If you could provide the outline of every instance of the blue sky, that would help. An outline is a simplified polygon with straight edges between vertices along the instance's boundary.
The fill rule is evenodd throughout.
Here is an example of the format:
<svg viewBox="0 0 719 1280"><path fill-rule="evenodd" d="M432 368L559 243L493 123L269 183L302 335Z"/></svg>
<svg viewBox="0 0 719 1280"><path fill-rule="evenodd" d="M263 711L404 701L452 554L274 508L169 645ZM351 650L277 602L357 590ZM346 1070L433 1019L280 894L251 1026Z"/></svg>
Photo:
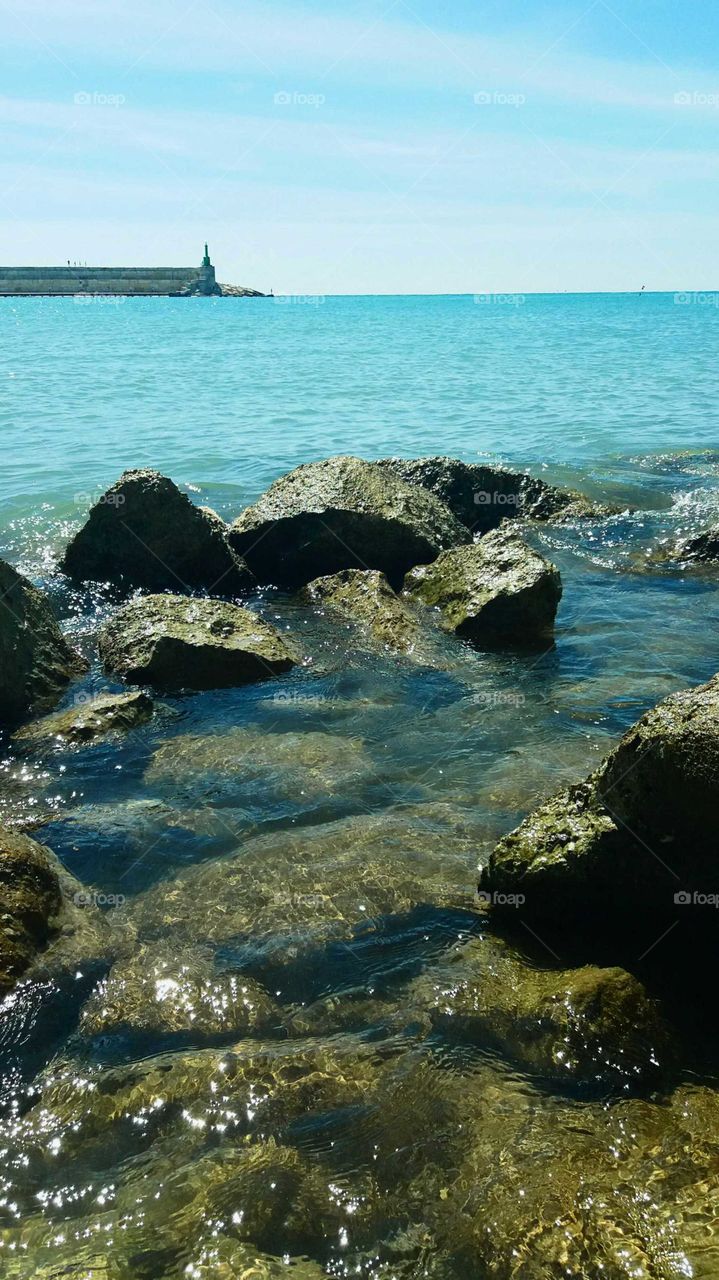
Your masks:
<svg viewBox="0 0 719 1280"><path fill-rule="evenodd" d="M0 85L0 257L6 264L87 262L121 265L195 262L208 238L220 280L295 294L402 292L514 292L609 289L707 289L716 287L719 123L719 6L687 0L616 0L558 4L529 0L410 0L287 3L222 0L1 0L0 18L3 76Z"/></svg>

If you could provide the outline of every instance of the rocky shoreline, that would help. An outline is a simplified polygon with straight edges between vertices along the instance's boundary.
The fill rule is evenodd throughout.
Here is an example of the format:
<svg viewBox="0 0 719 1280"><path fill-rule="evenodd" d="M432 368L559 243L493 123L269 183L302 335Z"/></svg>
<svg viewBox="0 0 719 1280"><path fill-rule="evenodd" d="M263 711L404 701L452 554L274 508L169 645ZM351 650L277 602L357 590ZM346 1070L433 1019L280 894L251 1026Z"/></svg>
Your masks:
<svg viewBox="0 0 719 1280"><path fill-rule="evenodd" d="M300 1278L338 1274L337 1239L359 1275L455 1279L469 1275L528 1280L568 1275L657 1280L719 1274L719 1245L709 1228L719 1190L718 1095L710 1080L691 1080L683 1069L682 1026L665 970L690 973L714 953L716 913L682 908L717 897L711 835L719 772L719 676L662 700L638 720L585 779L556 791L487 849L479 808L393 798L379 813L342 808L349 781L379 785L364 743L331 730L262 732L240 724L205 736L180 728L152 751L135 804L164 812L163 787L181 788L186 807L165 817L199 843L224 823L243 833L222 856L194 860L105 912L95 890L71 875L37 830L0 829L0 983L8 1011L32 983L68 984L90 974L64 1052L32 1081L32 1101L2 1139L17 1159L19 1196L45 1186L48 1142L100 1172L115 1141L125 1162L107 1214L114 1242L96 1256L86 1244L92 1206L72 1210L78 1276L133 1277L279 1275L291 1254ZM106 607L91 659L119 686L58 710L88 666L60 629L48 599L9 565L0 561L0 726L21 760L42 762L51 751L97 751L174 714L160 699L269 688L292 672L309 700L322 668L304 625L316 616L340 644L434 680L470 651L526 665L551 649L563 587L559 570L532 542L536 527L616 518L619 510L517 472L440 457L414 460L338 457L299 466L228 524L155 471L127 471L95 504L58 565L76 589L100 583ZM354 973L358 948L392 942L415 923L447 939L390 985ZM50 1222L34 1205L20 1224L0 1222L0 1249L41 1258L33 1274L51 1279ZM279 800L292 826L254 829L240 782L256 778L268 806ZM312 1116L332 1128L340 1115L349 1128L320 1161L306 1154L301 1137ZM133 1211L143 1178L168 1180L170 1204ZM719 539L711 531L674 551L686 563L712 561ZM291 603L293 626L256 604L279 593ZM327 964L348 968L345 989L328 994L322 975ZM98 1054L121 1044L127 1061L107 1067ZM327 1196L328 1177L352 1192ZM470 1054L471 1071L446 1065ZM705 999L706 980L686 1000Z"/></svg>

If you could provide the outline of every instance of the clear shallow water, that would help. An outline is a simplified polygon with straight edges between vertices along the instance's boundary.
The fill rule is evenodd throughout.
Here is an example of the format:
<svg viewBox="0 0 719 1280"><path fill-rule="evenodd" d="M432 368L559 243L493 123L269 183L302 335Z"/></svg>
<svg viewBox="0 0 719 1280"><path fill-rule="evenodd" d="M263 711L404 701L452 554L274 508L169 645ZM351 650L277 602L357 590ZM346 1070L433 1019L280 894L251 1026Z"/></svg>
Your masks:
<svg viewBox="0 0 719 1280"><path fill-rule="evenodd" d="M157 718L117 743L21 755L7 744L0 799L7 820L49 819L40 835L82 881L125 901L108 913L122 941L114 986L100 987L109 966L96 958L71 974L23 985L2 1021L6 1228L0 1235L11 1276L129 1277L274 1275L404 1277L509 1276L512 1250L548 1213L536 1165L569 1164L601 1205L622 1168L641 1188L646 1147L662 1115L668 1169L675 1158L686 1186L706 1172L685 1130L692 1105L607 1099L600 1066L591 1096L540 1080L492 1040L464 1048L424 1027L412 986L471 936L492 954L492 936L472 900L477 868L499 837L556 786L584 776L629 723L662 696L719 670L717 577L711 572L676 573L649 558L663 542L719 514L718 308L662 295L597 296L477 303L470 298L339 298L321 302L0 300L0 429L5 446L0 551L45 586L92 667L65 702L111 687L95 661L95 635L108 606L67 588L52 563L91 501L127 466L154 465L229 518L290 466L330 454L444 453L512 463L638 508L601 524L535 528L528 536L560 565L564 586L555 650L536 658L481 653L441 640L435 666L377 660L350 631L342 632L273 591L251 604L301 641L308 663L271 685L164 700ZM693 1235L684 1233L675 1187L619 1222L603 1211L627 1256L607 1275L691 1276ZM714 1077L716 1061L687 1039L679 1073ZM575 1186L558 1187L559 1212L582 1219ZM553 957L532 944L524 962L552 966ZM497 1232L494 1253L484 1238L487 1203ZM712 1214L686 1211L709 1237ZM277 1185L290 1216L272 1207Z"/></svg>

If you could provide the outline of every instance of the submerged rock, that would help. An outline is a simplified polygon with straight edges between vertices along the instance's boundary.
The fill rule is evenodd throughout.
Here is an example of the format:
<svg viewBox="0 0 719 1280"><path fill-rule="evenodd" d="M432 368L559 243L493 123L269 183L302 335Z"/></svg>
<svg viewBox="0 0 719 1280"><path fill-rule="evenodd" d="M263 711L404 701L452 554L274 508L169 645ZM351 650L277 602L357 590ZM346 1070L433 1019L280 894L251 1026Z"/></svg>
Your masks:
<svg viewBox="0 0 719 1280"><path fill-rule="evenodd" d="M31 715L49 710L58 700L68 682L86 669L87 664L75 653L62 634L46 597L10 565L0 559L0 727L13 727Z"/></svg>
<svg viewBox="0 0 719 1280"><path fill-rule="evenodd" d="M208 804L240 804L258 793L264 808L270 796L290 803L295 809L304 811L322 803L345 798L352 785L366 785L373 779L373 769L362 740L323 732L271 733L255 728L237 729L214 735L181 735L165 742L154 754L145 773L145 783L180 796L185 803Z"/></svg>
<svg viewBox="0 0 719 1280"><path fill-rule="evenodd" d="M373 569L382 571L396 585L411 566L434 560L441 550L470 541L469 533L438 498L416 486L407 485L382 468L353 457L341 456L303 465L274 482L259 501L242 513L231 526L230 541L237 552L244 557L260 581L296 588L320 576L331 575L345 569Z"/></svg>
<svg viewBox="0 0 719 1280"><path fill-rule="evenodd" d="M245 564L233 551L227 539L227 527L216 513L196 506L170 479L153 470L126 471L91 509L87 522L72 539L60 564L60 569L76 581L107 582L126 593L136 588L152 591L190 591L199 587L221 595L233 595L248 588L252 581Z"/></svg>
<svg viewBox="0 0 719 1280"><path fill-rule="evenodd" d="M263 955L270 963L289 964L332 941L351 938L358 931L374 931L382 917L404 914L423 904L466 905L477 855L472 835L445 822L389 813L349 818L297 830L284 830L246 840L238 852L185 870L138 896L125 910L127 920L143 940L171 937L177 946L205 943L215 946L232 940L258 963Z"/></svg>
<svg viewBox="0 0 719 1280"><path fill-rule="evenodd" d="M493 1280L552 1280L561 1276L631 1280L675 1280L679 1277L714 1277L719 1263L719 1248L713 1227L719 1199L716 1128L719 1098L713 1090L689 1085L656 1103L628 1097L611 1106L587 1105L547 1098L542 1103L526 1089L511 1091L479 1076L478 1087L466 1089L464 1112L468 1142L455 1177L435 1199L426 1198L437 1252L448 1252L453 1260L452 1276L480 1276Z"/></svg>
<svg viewBox="0 0 719 1280"><path fill-rule="evenodd" d="M641 925L651 929L677 918L677 906L718 902L714 848L715 818L719 796L719 676L704 685L671 695L642 717L585 783L552 797L498 844L481 876L481 888L495 897L494 910L504 914L501 898L520 889L526 900L521 912L557 926L578 928L591 923L609 933L618 928L625 931ZM712 928L712 911L692 912L692 926Z"/></svg>
<svg viewBox="0 0 719 1280"><path fill-rule="evenodd" d="M106 671L138 683L147 683L166 690L224 688L265 679L290 670L296 661L278 632L255 613L236 605L215 600L169 595L157 595L135 599L117 611L99 635L99 649Z"/></svg>
<svg viewBox="0 0 719 1280"><path fill-rule="evenodd" d="M334 575L315 579L303 590L302 597L309 602L323 606L360 625L381 649L404 654L412 651L417 641L418 625L415 616L397 596L382 573L372 570L348 569Z"/></svg>
<svg viewBox="0 0 719 1280"><path fill-rule="evenodd" d="M669 1036L655 1003L650 999L641 983L623 969L589 966L565 971L532 968L497 938L484 937L455 948L447 960L418 979L406 997L409 1009L416 1001L430 1012L432 1024L451 1038L466 1039L482 1048L494 1048L524 1071L568 1085L580 1082L602 1087L624 1088L656 1083L661 1068L669 1061Z"/></svg>
<svg viewBox="0 0 719 1280"><path fill-rule="evenodd" d="M118 960L83 1008L80 1023L80 1031L87 1036L117 1032L153 1036L191 1031L194 1040L214 1036L271 1034L280 1022L278 1007L265 990L254 980L241 974L217 972L210 956L199 948L180 950L166 942L155 946L141 946L130 956Z"/></svg>
<svg viewBox="0 0 719 1280"><path fill-rule="evenodd" d="M53 714L20 729L14 736L16 742L32 744L55 739L62 743L81 744L116 733L128 731L147 721L153 715L154 703L144 692L135 691L121 694L104 694L87 700L65 711Z"/></svg>
<svg viewBox="0 0 719 1280"><path fill-rule="evenodd" d="M7 992L28 967L36 955L45 945L52 932L52 921L61 908L62 898L57 871L50 853L27 836L0 829L0 994Z"/></svg>
<svg viewBox="0 0 719 1280"><path fill-rule="evenodd" d="M446 504L459 521L475 533L484 533L497 527L503 519L517 516L541 520L601 519L620 512L621 508L596 502L579 492L557 488L529 475L490 465L463 462L445 455L415 459L383 458L376 464L404 482L419 486L434 494Z"/></svg>
<svg viewBox="0 0 719 1280"><path fill-rule="evenodd" d="M445 627L477 643L534 645L551 640L556 612L562 593L561 579L555 566L533 550L509 529L501 528L484 536L477 544L445 551L430 565L417 566L406 575L404 586L409 595L441 609Z"/></svg>

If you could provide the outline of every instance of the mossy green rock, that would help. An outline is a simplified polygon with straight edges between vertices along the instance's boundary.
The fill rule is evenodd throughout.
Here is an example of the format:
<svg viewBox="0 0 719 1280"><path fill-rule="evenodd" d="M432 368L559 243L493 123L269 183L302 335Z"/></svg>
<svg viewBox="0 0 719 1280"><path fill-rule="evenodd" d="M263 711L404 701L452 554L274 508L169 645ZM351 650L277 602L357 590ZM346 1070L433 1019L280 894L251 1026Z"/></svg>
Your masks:
<svg viewBox="0 0 719 1280"><path fill-rule="evenodd" d="M148 695L139 690L122 694L106 694L84 700L68 710L52 714L23 727L13 737L17 743L33 745L38 743L55 741L61 744L82 744L105 737L109 734L126 732L147 721L153 714L154 704Z"/></svg>
<svg viewBox="0 0 719 1280"><path fill-rule="evenodd" d="M149 684L164 690L223 688L265 679L290 670L296 661L278 632L255 613L236 605L216 600L169 595L154 595L135 599L120 609L103 629L99 638L100 655L107 671L136 683Z"/></svg>
<svg viewBox="0 0 719 1280"><path fill-rule="evenodd" d="M480 1047L494 1048L524 1071L568 1085L580 1082L602 1087L631 1088L657 1082L661 1067L670 1062L670 1037L656 1006L637 979L621 968L588 966L567 970L533 969L500 940L489 936L455 948L446 961L422 976L408 993L407 1006L416 1001L428 1009L433 1025L447 1036L470 1041Z"/></svg>
<svg viewBox="0 0 719 1280"><path fill-rule="evenodd" d="M719 801L719 676L705 684L670 696L640 718L587 781L550 799L498 844L481 876L481 889L495 897L493 911L507 915L501 897L519 890L525 896L522 915L575 929L591 922L607 932L640 926L668 928L692 893L716 895L715 818ZM692 912L692 924L700 932L713 929L716 912L706 908Z"/></svg>
<svg viewBox="0 0 719 1280"><path fill-rule="evenodd" d="M337 574L315 579L302 591L302 598L308 602L322 606L359 625L379 648L386 651L406 654L412 652L417 642L418 625L416 617L396 595L383 574L375 570L346 569Z"/></svg>
<svg viewBox="0 0 719 1280"><path fill-rule="evenodd" d="M62 634L46 596L5 561L0 560L0 727L13 727L30 716L47 711L57 702L68 682L86 669L87 664L76 654Z"/></svg>
<svg viewBox="0 0 719 1280"><path fill-rule="evenodd" d="M226 525L214 512L198 507L168 478L153 470L126 471L91 509L87 522L72 539L60 564L60 569L76 581L106 582L126 592L139 587L150 591L190 591L199 587L220 595L233 595L250 587L252 580L246 566L229 545Z"/></svg>
<svg viewBox="0 0 719 1280"><path fill-rule="evenodd" d="M500 1089L481 1077L463 1099L468 1147L453 1181L448 1180L430 1211L434 1222L436 1248L453 1256L452 1276L481 1276L491 1280L553 1280L568 1276L599 1280L678 1280L682 1276L711 1280L717 1273L719 1254L715 1226L719 1194L717 1129L719 1097L712 1089L684 1085L670 1097L653 1102L638 1098L624 1098L610 1106L581 1106L558 1097L540 1107L528 1089Z"/></svg>
<svg viewBox="0 0 719 1280"><path fill-rule="evenodd" d="M498 843L481 875L480 891L492 898L492 913L513 919L527 917L560 927L578 916L613 919L615 914L607 915L613 903L619 905L615 896L619 881L626 885L632 876L632 864L627 859L627 843L622 833L605 810L598 806L591 785L580 784L562 791L544 803ZM518 911L511 898L519 892L523 897Z"/></svg>
<svg viewBox="0 0 719 1280"><path fill-rule="evenodd" d="M52 931L52 920L61 907L62 897L58 876L50 853L30 838L2 828L0 832L0 994L7 992L28 967L36 955L45 945Z"/></svg>
<svg viewBox="0 0 719 1280"><path fill-rule="evenodd" d="M503 519L517 516L541 520L600 519L619 512L619 507L596 502L576 491L557 488L531 476L495 466L464 462L444 455L414 459L390 458L379 460L378 465L404 482L420 486L440 498L458 519L474 533L484 533L497 527Z"/></svg>
<svg viewBox="0 0 719 1280"><path fill-rule="evenodd" d="M657 844L659 852L679 875L689 877L689 884L713 875L712 889L717 890L714 844L719 803L719 676L707 683L669 696L643 716L624 736L597 771L592 782L600 801L626 831Z"/></svg>
<svg viewBox="0 0 719 1280"><path fill-rule="evenodd" d="M260 580L294 588L345 569L375 569L384 572L394 586L399 584L410 566L431 561L445 548L469 542L469 533L438 498L417 486L406 484L378 466L353 457L341 456L303 465L274 482L263 496L235 520L230 531L230 542Z"/></svg>
<svg viewBox="0 0 719 1280"><path fill-rule="evenodd" d="M477 643L496 644L537 645L551 640L556 612L562 593L560 576L555 566L533 550L505 526L486 535L476 544L443 552L431 565L418 566L407 574L403 587L409 595L441 610L446 628Z"/></svg>

